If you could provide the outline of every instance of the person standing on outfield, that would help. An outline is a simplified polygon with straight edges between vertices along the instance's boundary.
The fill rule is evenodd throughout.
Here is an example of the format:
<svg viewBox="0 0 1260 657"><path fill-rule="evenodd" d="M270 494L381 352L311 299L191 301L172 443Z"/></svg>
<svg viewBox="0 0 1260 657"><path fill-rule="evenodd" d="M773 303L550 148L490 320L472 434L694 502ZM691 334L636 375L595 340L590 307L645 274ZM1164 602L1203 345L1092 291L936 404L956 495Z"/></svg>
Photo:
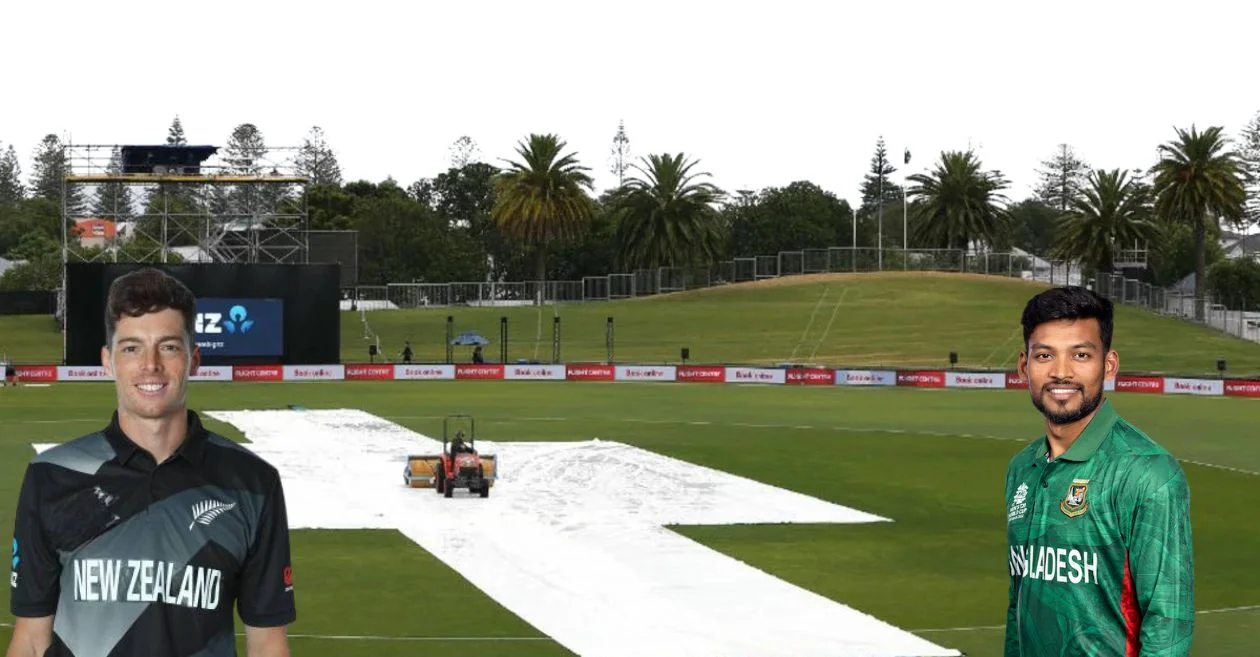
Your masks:
<svg viewBox="0 0 1260 657"><path fill-rule="evenodd" d="M249 657L289 657L287 626L296 619L285 499L278 470L251 452L206 429L197 414L186 407L187 386L201 359L194 341L195 297L186 286L157 269L145 268L117 278L109 288L102 364L115 381L117 408L107 427L41 453L27 465L17 505L10 580L12 614L17 618L6 657L169 656L229 657L235 655L234 605L244 623Z"/></svg>
<svg viewBox="0 0 1260 657"><path fill-rule="evenodd" d="M1046 433L1011 459L1005 481L1010 582L1004 657L1041 657L1073 655L1096 657L1188 657L1194 628L1194 576L1189 484L1176 458L1116 412L1103 393L1105 380L1115 380L1120 358L1112 348L1113 305L1085 288L1069 286L1044 291L1028 301L1022 316L1025 347L1019 358L1019 372L1027 382L1032 402L1045 418Z"/></svg>

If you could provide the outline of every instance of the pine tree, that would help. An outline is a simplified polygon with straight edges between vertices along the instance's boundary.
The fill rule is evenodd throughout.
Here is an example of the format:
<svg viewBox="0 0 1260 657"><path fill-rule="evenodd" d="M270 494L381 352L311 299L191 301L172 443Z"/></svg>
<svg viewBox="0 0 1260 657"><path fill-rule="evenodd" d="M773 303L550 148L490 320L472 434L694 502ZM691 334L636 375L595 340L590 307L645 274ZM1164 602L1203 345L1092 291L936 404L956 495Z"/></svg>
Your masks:
<svg viewBox="0 0 1260 657"><path fill-rule="evenodd" d="M296 157L295 166L295 174L309 178L312 185L339 185L342 181L341 173L337 159L331 148L327 144L321 127L315 125L308 134Z"/></svg>
<svg viewBox="0 0 1260 657"><path fill-rule="evenodd" d="M64 145L55 134L47 134L37 148L33 160L31 197L49 199L60 205L63 201L64 176L70 172L69 158ZM82 189L76 185L66 185L65 211L69 214L81 214L86 206Z"/></svg>
<svg viewBox="0 0 1260 657"><path fill-rule="evenodd" d="M144 202L146 214L157 215L195 212L199 204L198 194L194 189L182 184L162 182L149 189ZM166 143L173 146L188 145L182 122L177 114L169 125ZM146 226L153 230L152 222L145 222Z"/></svg>
<svg viewBox="0 0 1260 657"><path fill-rule="evenodd" d="M1257 113L1242 130L1238 151L1243 164L1246 196L1246 209L1247 223L1260 223L1260 113Z"/></svg>
<svg viewBox="0 0 1260 657"><path fill-rule="evenodd" d="M480 158L479 150L475 141L470 137L465 135L460 137L454 142L450 148L451 156L451 167L457 169L462 169Z"/></svg>
<svg viewBox="0 0 1260 657"><path fill-rule="evenodd" d="M1043 202L1061 212L1067 212L1075 199L1079 198L1090 174L1090 166L1077 156L1069 144L1060 144L1054 156L1050 159L1042 162L1042 169L1038 170L1039 182L1034 191Z"/></svg>
<svg viewBox="0 0 1260 657"><path fill-rule="evenodd" d="M257 176L262 174L263 160L266 150L265 141L261 132L254 124L244 123L234 128L227 142L224 152L225 174L237 176ZM263 199L257 185L247 184L240 186L236 186L231 190L226 208L229 214L245 217L252 217L265 212L260 206Z"/></svg>
<svg viewBox="0 0 1260 657"><path fill-rule="evenodd" d="M625 175L630 165L631 153L628 137L625 132L624 119L619 124L618 130L613 139L610 158L610 170L617 178L619 187L624 185Z"/></svg>
<svg viewBox="0 0 1260 657"><path fill-rule="evenodd" d="M228 172L233 175L253 176L262 173L263 161L266 151L265 140L261 132L254 124L244 123L235 127L228 140L225 150L225 161Z"/></svg>
<svg viewBox="0 0 1260 657"><path fill-rule="evenodd" d="M881 237L886 244L895 234L897 243L901 243L901 221L897 220L896 233L884 225L888 214L884 206L893 205L899 217L902 203L902 187L891 180L892 174L898 170L889 161L884 139L881 135L877 141L876 150L871 159L870 171L865 176L861 187L862 203L858 211L859 221L863 226L859 240L862 245L875 244Z"/></svg>
<svg viewBox="0 0 1260 657"><path fill-rule="evenodd" d="M861 188L862 194L862 213L869 214L878 210L881 198L884 203L900 202L902 197L901 186L893 182L890 176L898 170L889 162L884 139L880 136L877 142L876 151L871 160L871 170L865 177Z"/></svg>
<svg viewBox="0 0 1260 657"><path fill-rule="evenodd" d="M279 169L267 161L268 150L263 134L253 123L242 123L233 130L226 145L224 159L228 174L246 176L280 175ZM230 196L230 212L238 216L255 218L276 213L283 202L291 196L288 185L274 183L261 186L251 183L235 186Z"/></svg>
<svg viewBox="0 0 1260 657"><path fill-rule="evenodd" d="M11 144L0 158L0 205L15 203L25 198L25 189L21 181L21 167L14 148Z"/></svg>
<svg viewBox="0 0 1260 657"><path fill-rule="evenodd" d="M96 193L96 201L93 207L93 212L96 216L106 218L115 222L130 221L134 216L131 189L123 182L108 182L100 185ZM122 172L122 163L120 149L114 148L108 168L109 174L117 174Z"/></svg>
<svg viewBox="0 0 1260 657"><path fill-rule="evenodd" d="M186 145L187 141L182 124L178 115L176 115L173 120L168 130L168 134L166 142L169 145Z"/></svg>

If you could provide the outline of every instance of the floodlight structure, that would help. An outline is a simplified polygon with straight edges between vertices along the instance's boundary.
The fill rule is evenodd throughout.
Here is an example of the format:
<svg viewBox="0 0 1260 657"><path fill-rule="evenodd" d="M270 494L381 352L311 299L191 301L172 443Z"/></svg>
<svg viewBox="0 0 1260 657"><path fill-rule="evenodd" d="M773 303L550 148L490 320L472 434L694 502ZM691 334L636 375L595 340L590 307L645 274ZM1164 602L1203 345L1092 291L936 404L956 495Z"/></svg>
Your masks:
<svg viewBox="0 0 1260 657"><path fill-rule="evenodd" d="M308 220L305 188L311 181L296 170L297 148L258 148L248 153L226 153L216 146L173 145L66 145L62 195L63 229L62 262L130 262L309 263Z"/></svg>

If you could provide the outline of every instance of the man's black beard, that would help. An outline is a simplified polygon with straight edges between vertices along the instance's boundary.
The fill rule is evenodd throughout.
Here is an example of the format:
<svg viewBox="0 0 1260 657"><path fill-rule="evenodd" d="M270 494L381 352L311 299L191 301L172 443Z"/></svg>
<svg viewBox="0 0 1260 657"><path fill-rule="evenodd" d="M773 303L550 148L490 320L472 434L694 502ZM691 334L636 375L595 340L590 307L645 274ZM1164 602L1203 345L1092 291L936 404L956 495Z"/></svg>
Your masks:
<svg viewBox="0 0 1260 657"><path fill-rule="evenodd" d="M1101 385L1098 392L1094 397L1085 397L1080 408L1074 411L1057 412L1049 410L1042 400L1042 395L1046 393L1044 387L1042 394L1034 395L1032 399L1033 404L1047 419L1051 423L1057 425L1069 424L1080 420L1096 410L1101 404L1103 396Z"/></svg>

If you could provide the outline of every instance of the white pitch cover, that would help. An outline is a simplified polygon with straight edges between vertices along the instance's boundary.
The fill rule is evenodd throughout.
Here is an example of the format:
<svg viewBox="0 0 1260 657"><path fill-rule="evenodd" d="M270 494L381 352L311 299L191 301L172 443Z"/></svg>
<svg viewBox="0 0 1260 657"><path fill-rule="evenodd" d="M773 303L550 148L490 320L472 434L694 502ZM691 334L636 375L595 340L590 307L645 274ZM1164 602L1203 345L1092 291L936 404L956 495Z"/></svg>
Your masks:
<svg viewBox="0 0 1260 657"><path fill-rule="evenodd" d="M209 416L237 427L249 442L243 444L279 469L287 494L291 528L396 529L515 615L572 652L589 657L767 657L785 655L828 657L956 657L960 654L844 604L785 581L666 529L670 525L777 523L831 523L856 525L894 520L613 441L600 440L511 442L477 441L484 452L498 454L503 468L488 500L458 490L452 499L401 484L407 455L440 449L440 442L354 408L311 411L212 411ZM399 629L403 634L424 630L422 610L408 620L416 627Z"/></svg>

